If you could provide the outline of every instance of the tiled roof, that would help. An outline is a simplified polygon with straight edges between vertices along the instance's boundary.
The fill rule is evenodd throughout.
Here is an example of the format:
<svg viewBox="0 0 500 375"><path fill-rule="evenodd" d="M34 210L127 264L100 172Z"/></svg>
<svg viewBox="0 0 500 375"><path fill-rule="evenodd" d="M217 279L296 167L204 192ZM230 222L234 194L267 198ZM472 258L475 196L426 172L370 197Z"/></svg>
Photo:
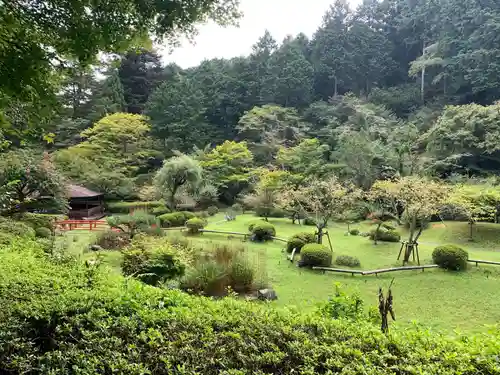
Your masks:
<svg viewBox="0 0 500 375"><path fill-rule="evenodd" d="M99 193L78 185L69 185L69 197L72 198L94 197L104 195L101 193Z"/></svg>

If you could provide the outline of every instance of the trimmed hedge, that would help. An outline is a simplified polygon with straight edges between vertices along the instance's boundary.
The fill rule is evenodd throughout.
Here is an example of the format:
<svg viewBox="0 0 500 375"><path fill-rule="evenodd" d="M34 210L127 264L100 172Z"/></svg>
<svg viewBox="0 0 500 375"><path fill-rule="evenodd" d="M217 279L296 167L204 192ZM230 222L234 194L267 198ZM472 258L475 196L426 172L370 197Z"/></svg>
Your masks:
<svg viewBox="0 0 500 375"><path fill-rule="evenodd" d="M30 213L25 213L19 217L19 220L29 225L34 229L42 227L46 228L53 229L54 222L59 221L67 220L69 216L63 215L42 214Z"/></svg>
<svg viewBox="0 0 500 375"><path fill-rule="evenodd" d="M49 238L52 236L52 232L51 229L43 227L40 227L35 229L35 233L37 238Z"/></svg>
<svg viewBox="0 0 500 375"><path fill-rule="evenodd" d="M441 268L454 271L462 271L467 269L468 263L468 252L457 246L453 245L443 245L435 248L432 254L433 261Z"/></svg>
<svg viewBox="0 0 500 375"><path fill-rule="evenodd" d="M356 228L352 229L349 231L350 235L357 236L360 234L360 230Z"/></svg>
<svg viewBox="0 0 500 375"><path fill-rule="evenodd" d="M316 226L316 221L314 219L310 218L305 218L303 221L303 225L310 226Z"/></svg>
<svg viewBox="0 0 500 375"><path fill-rule="evenodd" d="M214 216L215 215L219 212L219 208L216 206L209 206L207 209L207 211L210 216Z"/></svg>
<svg viewBox="0 0 500 375"><path fill-rule="evenodd" d="M369 237L371 240L375 240L375 235L377 231L376 237L377 241L386 242L399 242L401 238L401 236L397 231L393 230L388 230L381 228L378 231L375 229L370 232L370 236Z"/></svg>
<svg viewBox="0 0 500 375"><path fill-rule="evenodd" d="M0 251L0 370L1 374L146 374L266 374L433 374L452 375L499 374L498 347L500 331L495 330L483 335L451 337L414 328L402 329L394 328L388 336L381 333L379 327L362 320L339 320L317 313L275 308L230 298L218 300L188 295L179 291L150 287L132 279L126 281L122 276L99 270L91 280L84 264L57 264L38 254L42 251L33 248L34 244L26 242Z"/></svg>
<svg viewBox="0 0 500 375"><path fill-rule="evenodd" d="M289 238L289 239L287 243L287 252L291 253L294 249L296 249L296 253L299 254L301 250L304 245L310 243L315 243L316 241L316 237L314 233L306 232L302 232L296 234Z"/></svg>
<svg viewBox="0 0 500 375"><path fill-rule="evenodd" d="M164 205L160 205L160 206L154 208L151 212L156 216L160 216L171 212L171 211L168 207Z"/></svg>
<svg viewBox="0 0 500 375"><path fill-rule="evenodd" d="M186 221L185 225L188 229L188 233L191 234L198 234L200 230L204 228L207 224L207 222L203 219L195 217Z"/></svg>
<svg viewBox="0 0 500 375"><path fill-rule="evenodd" d="M357 257L346 255L339 255L335 260L335 264L343 266L352 267L360 267L361 265L360 261Z"/></svg>
<svg viewBox="0 0 500 375"><path fill-rule="evenodd" d="M325 246L321 244L317 244L307 244L302 247L301 253L301 257L299 265L305 267L314 267L312 266L328 267L332 264L332 252Z"/></svg>
<svg viewBox="0 0 500 375"><path fill-rule="evenodd" d="M132 210L140 209L145 210L152 212L155 208L159 207L164 206L164 201L150 201L148 202L136 201L133 202L110 202L106 204L107 211L111 213L118 214L128 214Z"/></svg>
<svg viewBox="0 0 500 375"><path fill-rule="evenodd" d="M277 208L257 207L255 210L255 215L260 217L279 218L285 218L287 215L287 211Z"/></svg>
<svg viewBox="0 0 500 375"><path fill-rule="evenodd" d="M35 238L35 230L30 226L26 223L5 218L0 219L0 232L3 232L15 237L19 237L28 238L32 239Z"/></svg>
<svg viewBox="0 0 500 375"><path fill-rule="evenodd" d="M196 217L194 213L186 211L181 211L177 212L174 212L162 215L158 217L161 223L162 227L166 228L173 227L180 227L185 225L188 220Z"/></svg>
<svg viewBox="0 0 500 375"><path fill-rule="evenodd" d="M252 241L263 242L271 240L276 235L276 231L275 226L265 221L261 221L250 225L249 227L251 234L252 232L251 239ZM251 230L250 228L251 225Z"/></svg>

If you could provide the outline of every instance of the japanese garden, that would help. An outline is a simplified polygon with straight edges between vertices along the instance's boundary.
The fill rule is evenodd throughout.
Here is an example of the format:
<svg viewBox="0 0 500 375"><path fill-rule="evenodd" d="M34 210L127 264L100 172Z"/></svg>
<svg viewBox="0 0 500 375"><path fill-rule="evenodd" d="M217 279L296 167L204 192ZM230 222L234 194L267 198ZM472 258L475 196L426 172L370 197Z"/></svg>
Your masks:
<svg viewBox="0 0 500 375"><path fill-rule="evenodd" d="M500 374L500 8L495 1L463 0L333 0L311 36L301 33L278 40L267 30L244 56L206 59L191 68L163 62L158 47L179 48L183 39L196 37L198 25L209 22L232 28L245 18L239 0L148 1L0 1L0 370L6 374Z"/></svg>

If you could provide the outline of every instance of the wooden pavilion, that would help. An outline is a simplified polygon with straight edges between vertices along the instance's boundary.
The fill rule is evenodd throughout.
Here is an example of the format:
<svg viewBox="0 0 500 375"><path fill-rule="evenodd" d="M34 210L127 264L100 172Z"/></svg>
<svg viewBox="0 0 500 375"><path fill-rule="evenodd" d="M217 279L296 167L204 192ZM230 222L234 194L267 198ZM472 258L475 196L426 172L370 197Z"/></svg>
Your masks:
<svg viewBox="0 0 500 375"><path fill-rule="evenodd" d="M104 203L104 194L90 190L84 187L76 185L69 185L69 192L68 190L70 211L68 215L70 219L79 220L96 220L105 216Z"/></svg>

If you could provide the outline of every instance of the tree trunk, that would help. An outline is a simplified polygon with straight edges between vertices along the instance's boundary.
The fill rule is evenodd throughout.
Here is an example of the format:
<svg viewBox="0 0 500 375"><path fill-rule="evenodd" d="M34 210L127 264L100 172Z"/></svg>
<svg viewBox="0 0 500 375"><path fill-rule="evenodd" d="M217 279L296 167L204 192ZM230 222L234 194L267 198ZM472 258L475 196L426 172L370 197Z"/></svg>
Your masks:
<svg viewBox="0 0 500 375"><path fill-rule="evenodd" d="M408 263L412 252L414 247L414 237L416 226L416 220L417 220L416 216L414 216L411 221L410 226L410 233L408 242L406 246L403 264L404 264Z"/></svg>
<svg viewBox="0 0 500 375"><path fill-rule="evenodd" d="M318 244L322 244L323 232L324 227L322 225L318 225L317 228L318 231L317 236L317 242Z"/></svg>
<svg viewBox="0 0 500 375"><path fill-rule="evenodd" d="M469 220L469 241L473 241L473 224L474 224L473 220Z"/></svg>
<svg viewBox="0 0 500 375"><path fill-rule="evenodd" d="M348 220L347 225L347 233L350 234L350 223Z"/></svg>
<svg viewBox="0 0 500 375"><path fill-rule="evenodd" d="M172 189L171 194L169 198L169 202L170 208L172 211L175 211L175 196L178 188L176 187Z"/></svg>

